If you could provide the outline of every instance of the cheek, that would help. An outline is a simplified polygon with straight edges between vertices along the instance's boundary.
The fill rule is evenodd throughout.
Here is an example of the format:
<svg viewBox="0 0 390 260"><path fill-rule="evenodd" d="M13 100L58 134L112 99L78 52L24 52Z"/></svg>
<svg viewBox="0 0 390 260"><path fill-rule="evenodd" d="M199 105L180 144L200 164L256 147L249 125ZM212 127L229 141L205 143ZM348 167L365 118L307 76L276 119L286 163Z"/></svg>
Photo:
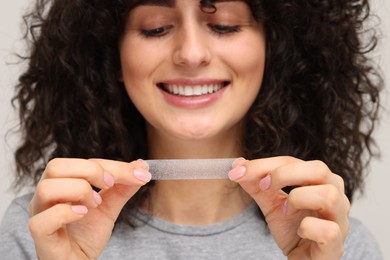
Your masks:
<svg viewBox="0 0 390 260"><path fill-rule="evenodd" d="M122 77L125 82L129 81L131 79L135 79L135 76L140 76L138 75L143 74L143 72L148 65L147 62L143 61L146 59L142 59L142 55L134 49L131 48L131 46L127 46L121 49L121 69Z"/></svg>
<svg viewBox="0 0 390 260"><path fill-rule="evenodd" d="M226 55L229 59L230 67L235 75L237 80L236 85L238 87L235 91L240 97L244 110L249 109L250 106L254 101L257 96L262 84L265 64L265 44L262 38L250 38L236 43L231 47L230 55Z"/></svg>
<svg viewBox="0 0 390 260"><path fill-rule="evenodd" d="M122 77L125 82L137 82L141 80L149 78L148 76L152 73L158 61L158 53L155 46L149 46L143 42L138 41L129 39L123 41L120 49L121 69Z"/></svg>
<svg viewBox="0 0 390 260"><path fill-rule="evenodd" d="M261 42L254 42L246 41L239 44L239 48L236 48L237 52L236 56L237 56L236 62L237 68L244 72L251 75L251 77L258 78L260 75L262 79L264 69L265 61L265 45Z"/></svg>
<svg viewBox="0 0 390 260"><path fill-rule="evenodd" d="M127 94L139 110L139 101L144 94L143 91L144 90L142 81L145 77L147 70L148 63L142 58L142 54L138 50L137 46L128 41L123 42L120 50L121 68L121 77L126 89Z"/></svg>
<svg viewBox="0 0 390 260"><path fill-rule="evenodd" d="M243 37L242 37L235 41L230 42L229 45L224 48L224 53L219 54L225 61L233 71L235 75L239 78L257 86L260 86L263 77L265 62L265 41L263 35L259 35L258 33L252 33Z"/></svg>

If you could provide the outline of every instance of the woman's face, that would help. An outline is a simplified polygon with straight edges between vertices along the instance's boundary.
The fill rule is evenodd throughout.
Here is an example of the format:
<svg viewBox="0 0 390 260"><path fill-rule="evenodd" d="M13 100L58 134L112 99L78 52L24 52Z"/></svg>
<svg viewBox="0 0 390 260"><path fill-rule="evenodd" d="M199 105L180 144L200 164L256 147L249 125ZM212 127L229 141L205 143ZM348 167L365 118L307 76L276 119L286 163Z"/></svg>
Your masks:
<svg viewBox="0 0 390 260"><path fill-rule="evenodd" d="M198 140L210 138L232 131L239 132L243 125L243 119L259 91L263 76L265 57L265 37L262 25L257 23L252 17L250 9L244 1L215 1L217 12L210 14L202 11L197 0L158 1L148 0L131 11L125 26L124 34L120 44L120 54L123 80L130 98L148 123L147 128L153 132L187 140Z"/></svg>

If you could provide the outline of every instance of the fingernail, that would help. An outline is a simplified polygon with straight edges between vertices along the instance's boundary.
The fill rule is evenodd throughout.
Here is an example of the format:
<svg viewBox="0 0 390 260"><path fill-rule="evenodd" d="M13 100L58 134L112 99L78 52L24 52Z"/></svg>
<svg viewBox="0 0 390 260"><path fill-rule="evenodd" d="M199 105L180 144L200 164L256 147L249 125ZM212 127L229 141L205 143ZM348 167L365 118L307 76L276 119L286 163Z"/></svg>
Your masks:
<svg viewBox="0 0 390 260"><path fill-rule="evenodd" d="M243 166L240 166L233 168L228 174L229 179L232 180L236 180L244 176L246 171L246 168Z"/></svg>
<svg viewBox="0 0 390 260"><path fill-rule="evenodd" d="M102 199L100 195L100 194L93 190L93 195L96 203L99 205L102 203Z"/></svg>
<svg viewBox="0 0 390 260"><path fill-rule="evenodd" d="M87 207L80 205L74 205L76 206L72 206L71 208L73 212L80 215L84 215L87 214L88 210Z"/></svg>
<svg viewBox="0 0 390 260"><path fill-rule="evenodd" d="M287 214L288 210L288 206L287 199L286 199L283 204L283 213L286 214Z"/></svg>
<svg viewBox="0 0 390 260"><path fill-rule="evenodd" d="M149 182L151 179L152 178L151 173L145 170L137 168L137 169L134 170L134 175L137 179L142 181L145 182Z"/></svg>
<svg viewBox="0 0 390 260"><path fill-rule="evenodd" d="M235 159L232 164L232 168L234 168L238 166L243 162L247 160L246 159L242 157L238 157L240 158Z"/></svg>
<svg viewBox="0 0 390 260"><path fill-rule="evenodd" d="M105 182L107 186L111 187L114 186L115 181L114 180L113 176L107 172L105 170L104 175L104 182Z"/></svg>
<svg viewBox="0 0 390 260"><path fill-rule="evenodd" d="M268 175L261 180L259 185L261 190L263 190L263 191L268 189L271 185L271 177L272 176Z"/></svg>

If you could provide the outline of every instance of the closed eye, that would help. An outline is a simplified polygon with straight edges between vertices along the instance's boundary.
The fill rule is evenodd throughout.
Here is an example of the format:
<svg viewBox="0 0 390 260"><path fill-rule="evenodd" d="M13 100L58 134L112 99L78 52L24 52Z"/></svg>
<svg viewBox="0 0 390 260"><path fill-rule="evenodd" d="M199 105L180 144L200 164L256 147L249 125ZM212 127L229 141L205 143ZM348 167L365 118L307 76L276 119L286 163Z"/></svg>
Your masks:
<svg viewBox="0 0 390 260"><path fill-rule="evenodd" d="M147 38L152 37L161 37L167 34L172 27L173 29L173 26L171 25L166 25L168 26L164 26L151 29L142 29L140 32L141 35Z"/></svg>
<svg viewBox="0 0 390 260"><path fill-rule="evenodd" d="M213 24L208 24L209 28L215 33L219 35L226 35L238 32L242 31L241 30L241 26L237 25L231 25Z"/></svg>

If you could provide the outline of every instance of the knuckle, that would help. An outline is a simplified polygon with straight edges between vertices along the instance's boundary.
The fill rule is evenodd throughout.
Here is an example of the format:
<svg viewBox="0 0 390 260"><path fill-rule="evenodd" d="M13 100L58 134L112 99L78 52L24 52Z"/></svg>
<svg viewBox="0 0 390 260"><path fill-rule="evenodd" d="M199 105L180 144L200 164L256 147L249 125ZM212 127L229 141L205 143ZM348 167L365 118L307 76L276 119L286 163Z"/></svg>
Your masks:
<svg viewBox="0 0 390 260"><path fill-rule="evenodd" d="M88 181L81 179L80 179L76 181L78 182L77 183L72 184L76 186L74 189L76 194L73 194L72 197L72 202L85 202L89 204L89 202L91 199L93 195L92 191L92 187L90 183Z"/></svg>
<svg viewBox="0 0 390 260"><path fill-rule="evenodd" d="M334 222L331 222L327 227L327 228L323 230L323 242L326 243L333 243L341 241L341 231L339 225Z"/></svg>
<svg viewBox="0 0 390 260"><path fill-rule="evenodd" d="M329 169L327 165L323 162L318 160L316 160L312 162L313 164L313 170L315 175L318 180L319 181L323 182L328 178L329 174Z"/></svg>
<svg viewBox="0 0 390 260"><path fill-rule="evenodd" d="M335 177L337 182L341 184L343 187L345 183L344 184L344 179L339 175L338 174L334 174Z"/></svg>
<svg viewBox="0 0 390 260"><path fill-rule="evenodd" d="M54 178L58 176L58 169L62 167L63 163L62 163L64 159L62 158L55 158L51 160L47 163L45 170L45 174L47 178Z"/></svg>
<svg viewBox="0 0 390 260"><path fill-rule="evenodd" d="M43 179L45 180L42 180L38 183L36 188L35 195L39 200L46 200L51 197L50 181L46 180L48 179Z"/></svg>
<svg viewBox="0 0 390 260"><path fill-rule="evenodd" d="M351 206L351 204L347 196L345 194L343 195L345 207L346 211L346 213L349 213Z"/></svg>
<svg viewBox="0 0 390 260"><path fill-rule="evenodd" d="M56 166L58 159L53 159L49 161L46 166L44 171L46 176L51 176L52 172L56 169Z"/></svg>
<svg viewBox="0 0 390 260"><path fill-rule="evenodd" d="M298 191L297 189L292 189L289 194L288 199L288 205L291 206L296 206L297 200L298 195L297 197L296 195Z"/></svg>
<svg viewBox="0 0 390 260"><path fill-rule="evenodd" d="M95 173L102 172L103 170L103 168L96 159L87 159L88 164L88 168L86 169L85 169L89 175L94 175Z"/></svg>
<svg viewBox="0 0 390 260"><path fill-rule="evenodd" d="M322 197L324 202L324 207L329 210L329 209L333 208L337 205L338 205L341 200L341 197L339 192L335 186L331 185L325 185L323 189L321 193L322 193Z"/></svg>
<svg viewBox="0 0 390 260"><path fill-rule="evenodd" d="M31 234L33 238L39 237L43 235L42 229L40 225L41 225L41 222L36 219L35 217L31 217L28 224L29 225L29 229Z"/></svg>
<svg viewBox="0 0 390 260"><path fill-rule="evenodd" d="M285 165L295 163L300 162L300 160L292 156L283 156L282 159Z"/></svg>
<svg viewBox="0 0 390 260"><path fill-rule="evenodd" d="M149 170L149 166L144 160L140 159L132 161L128 164L134 167L138 167L142 168L146 170ZM121 168L124 168L125 166L126 165L122 165Z"/></svg>
<svg viewBox="0 0 390 260"><path fill-rule="evenodd" d="M306 233L308 229L309 231L310 227L310 219L308 217L304 217L301 222L299 228L302 232L302 233Z"/></svg>
<svg viewBox="0 0 390 260"><path fill-rule="evenodd" d="M80 183L80 186L78 194L79 194L79 201L84 201L90 198L92 194L92 187L87 181L83 181L83 179Z"/></svg>
<svg viewBox="0 0 390 260"><path fill-rule="evenodd" d="M337 174L333 174L340 189L344 194L345 190L345 184L344 180L341 176Z"/></svg>
<svg viewBox="0 0 390 260"><path fill-rule="evenodd" d="M29 227L30 232L33 236L36 235L36 230L39 230L36 227L36 221L34 221L34 218L30 218L28 225Z"/></svg>

